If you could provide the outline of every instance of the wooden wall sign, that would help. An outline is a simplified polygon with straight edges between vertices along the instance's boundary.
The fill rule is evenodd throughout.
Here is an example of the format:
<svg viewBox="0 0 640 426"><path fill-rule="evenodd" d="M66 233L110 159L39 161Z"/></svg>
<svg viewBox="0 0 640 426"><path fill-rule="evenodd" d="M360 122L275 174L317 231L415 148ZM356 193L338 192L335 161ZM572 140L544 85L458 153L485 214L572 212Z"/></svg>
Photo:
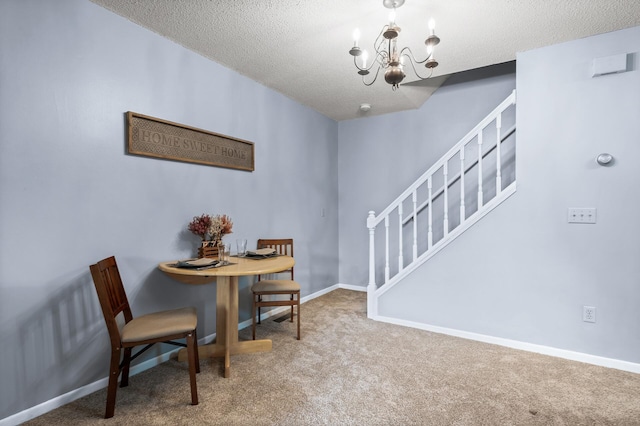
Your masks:
<svg viewBox="0 0 640 426"><path fill-rule="evenodd" d="M128 152L132 154L165 159L250 171L254 171L254 143L168 121L163 120L129 111L127 115L128 125Z"/></svg>

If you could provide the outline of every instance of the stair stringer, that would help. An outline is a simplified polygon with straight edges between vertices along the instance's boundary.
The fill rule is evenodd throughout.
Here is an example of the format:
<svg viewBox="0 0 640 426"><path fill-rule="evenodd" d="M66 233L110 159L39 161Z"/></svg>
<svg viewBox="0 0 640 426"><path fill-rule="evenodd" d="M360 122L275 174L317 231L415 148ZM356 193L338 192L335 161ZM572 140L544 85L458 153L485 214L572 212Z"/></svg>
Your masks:
<svg viewBox="0 0 640 426"><path fill-rule="evenodd" d="M480 210L476 212L442 239L435 244L427 251L420 256L392 278L385 284L374 290L368 289L368 297L369 301L368 318L375 318L377 315L377 302L378 298L395 286L399 284L407 276L443 249L472 226L516 192L516 180L497 195L484 205Z"/></svg>

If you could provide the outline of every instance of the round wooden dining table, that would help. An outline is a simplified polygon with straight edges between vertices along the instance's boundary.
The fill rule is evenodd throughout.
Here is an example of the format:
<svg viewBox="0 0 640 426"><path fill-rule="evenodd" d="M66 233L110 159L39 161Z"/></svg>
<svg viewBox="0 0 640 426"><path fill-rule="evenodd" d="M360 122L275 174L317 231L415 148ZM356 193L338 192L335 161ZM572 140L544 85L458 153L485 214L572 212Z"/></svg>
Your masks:
<svg viewBox="0 0 640 426"><path fill-rule="evenodd" d="M216 334L215 343L198 346L198 353L200 357L224 357L224 378L231 377L230 355L270 351L273 343L270 339L239 341L238 336L238 277L274 273L289 269L296 263L292 257L284 255L274 257L264 258L258 258L230 257L230 265L207 269L178 268L174 266L177 261L160 262L158 268L173 279L186 284L197 285L216 283ZM181 349L178 354L178 361L187 361L186 349Z"/></svg>

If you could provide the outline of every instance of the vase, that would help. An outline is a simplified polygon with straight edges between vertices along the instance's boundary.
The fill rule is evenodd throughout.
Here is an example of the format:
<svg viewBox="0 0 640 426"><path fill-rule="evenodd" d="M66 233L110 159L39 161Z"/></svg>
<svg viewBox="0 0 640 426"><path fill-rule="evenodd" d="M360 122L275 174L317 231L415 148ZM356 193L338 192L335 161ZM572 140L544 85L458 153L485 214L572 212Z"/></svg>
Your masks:
<svg viewBox="0 0 640 426"><path fill-rule="evenodd" d="M208 258L217 259L218 255L218 247L214 241L205 241L203 240L200 247L198 249L198 258Z"/></svg>
<svg viewBox="0 0 640 426"><path fill-rule="evenodd" d="M218 257L219 248L223 245L221 238L216 237L209 235L209 239L203 238L200 246L198 249L198 258L210 258L217 259ZM208 234L205 234L206 237Z"/></svg>

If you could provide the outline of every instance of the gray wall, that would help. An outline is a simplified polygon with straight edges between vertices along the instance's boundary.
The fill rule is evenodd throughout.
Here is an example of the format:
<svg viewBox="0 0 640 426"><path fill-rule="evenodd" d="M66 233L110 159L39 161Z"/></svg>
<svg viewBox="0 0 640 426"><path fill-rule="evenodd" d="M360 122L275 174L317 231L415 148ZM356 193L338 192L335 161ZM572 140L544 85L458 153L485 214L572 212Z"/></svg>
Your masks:
<svg viewBox="0 0 640 426"><path fill-rule="evenodd" d="M640 72L640 27L520 53L517 59L517 193L409 277L407 281L386 293L380 301L380 315L631 362L640 362L640 225L632 220L635 209L640 207L640 193L636 188L640 178L640 170L634 160L640 156ZM629 73L591 78L592 59L620 53L629 53ZM598 224L593 225L567 224L567 207L597 207ZM611 167L600 167L593 160L601 152L613 153L617 162ZM582 322L583 305L597 307L597 323ZM364 205L360 212L361 232L352 232L351 241L366 240ZM343 267L340 279L364 281L364 273L355 275ZM341 239L341 250L349 251L347 239ZM376 198L370 204L372 209L379 209Z"/></svg>
<svg viewBox="0 0 640 426"><path fill-rule="evenodd" d="M158 261L192 256L197 240L184 229L192 216L205 212L230 214L236 226L229 239L286 236L296 238L296 272L305 296L338 282L365 286L368 280L366 215L369 210L380 211L517 85L510 65L454 76L419 110L336 123L289 99L131 23L85 0L7 0L0 2L0 340L0 419L106 377L108 341L87 265L112 254L116 255L136 314L193 303L198 308L200 337L215 332L215 286L188 287L170 280L155 269ZM638 54L632 55L633 72L594 79L588 77L592 57L640 50L640 27L520 54L518 61L518 193L381 300L381 315L639 362L639 225L627 219L640 203L633 187L639 176L631 160L637 156L640 112ZM256 169L253 173L125 155L125 112L129 110L256 142ZM567 225L566 208L572 206L598 207L598 225ZM592 158L606 150L618 159L612 168L597 167ZM597 306L597 324L581 322L581 305ZM248 318L248 280L241 280L241 320Z"/></svg>
<svg viewBox="0 0 640 426"><path fill-rule="evenodd" d="M173 281L155 269L159 261L193 256L198 239L185 230L190 218L201 213L226 213L234 220L234 233L225 239L247 238L254 247L258 237L294 237L296 245L296 277L301 283L303 296L337 283L337 155L338 125L334 121L85 0L5 0L0 3L0 342L0 419L105 377L108 369L108 339L87 266L112 254L117 258L135 314L192 304L199 310L199 337L215 332L215 286L186 286ZM125 148L125 113L129 110L255 142L255 172L248 172L126 155ZM250 318L249 279L241 279L241 321Z"/></svg>

